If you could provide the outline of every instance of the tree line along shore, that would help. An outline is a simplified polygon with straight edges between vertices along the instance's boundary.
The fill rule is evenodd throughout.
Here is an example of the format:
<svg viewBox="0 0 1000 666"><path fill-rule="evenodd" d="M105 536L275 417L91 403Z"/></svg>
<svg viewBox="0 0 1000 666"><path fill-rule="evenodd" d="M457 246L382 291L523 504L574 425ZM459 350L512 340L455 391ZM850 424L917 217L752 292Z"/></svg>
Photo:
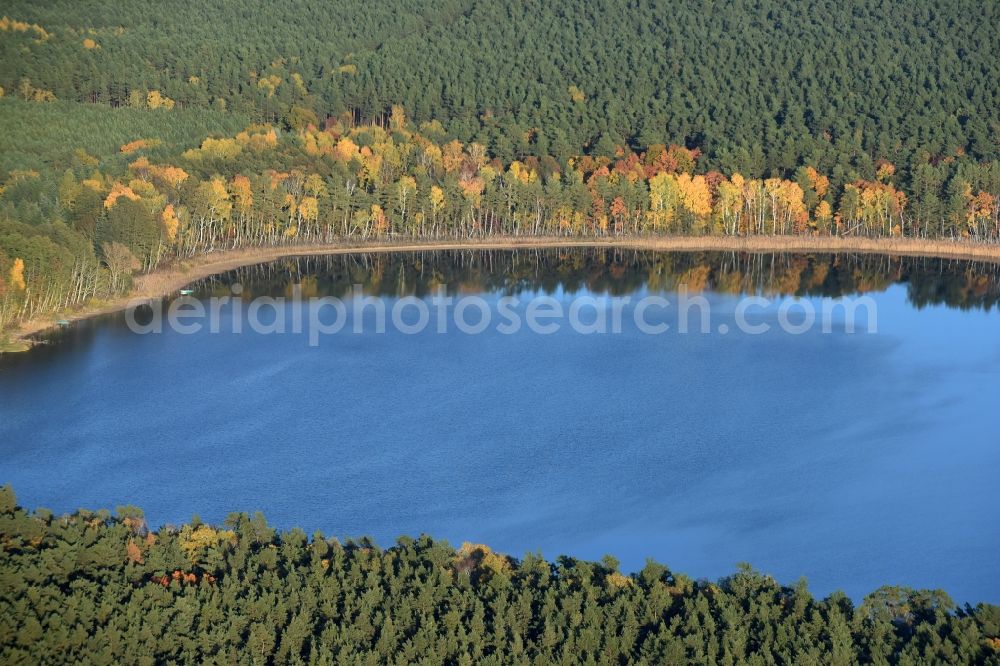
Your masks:
<svg viewBox="0 0 1000 666"><path fill-rule="evenodd" d="M150 529L141 510L130 506L62 515L21 508L9 486L0 489L0 660L7 664L196 662L209 664L470 663L823 664L1000 664L1000 607L986 603L957 605L942 591L887 586L874 591L857 604L840 592L817 600L803 581L786 586L746 565L719 581L696 580L651 560L637 573L625 574L611 555L596 563L562 556L551 561L530 554L519 560L471 542L457 548L428 536L402 537L386 549L367 539L341 540L296 529L277 531L261 515L231 514L222 525L209 525L194 517L189 524Z"/></svg>
<svg viewBox="0 0 1000 666"><path fill-rule="evenodd" d="M2 192L9 212L36 210L43 201L55 206L55 220L31 222L8 216L0 219L0 327L5 328L94 301L110 301L130 292L134 275L153 272L162 265L224 250L272 248L285 246L401 242L479 242L529 238L650 242L659 237L694 236L694 243L796 247L924 247L927 252L986 256L1000 237L1000 199L983 190L962 189L954 216L929 219L915 213L904 193L893 185L893 165L883 164L876 180L847 183L835 198L828 178L809 166L798 169L794 178L747 178L739 174L697 173L697 149L658 145L639 153L620 148L614 157L583 157L563 164L531 158L506 164L488 156L483 146L450 141L440 144L412 125L398 106L386 127L331 124L321 131L311 124L295 132L258 124L228 137L206 139L177 155L156 139L135 139L118 146L118 170L101 168L102 161L80 150L53 186L37 171L10 174Z"/></svg>

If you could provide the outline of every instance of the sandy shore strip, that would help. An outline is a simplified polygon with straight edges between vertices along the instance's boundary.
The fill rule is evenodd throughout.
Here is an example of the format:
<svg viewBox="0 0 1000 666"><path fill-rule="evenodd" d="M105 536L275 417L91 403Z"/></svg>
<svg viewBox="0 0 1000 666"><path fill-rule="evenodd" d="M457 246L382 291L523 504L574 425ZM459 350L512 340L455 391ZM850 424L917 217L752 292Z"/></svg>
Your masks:
<svg viewBox="0 0 1000 666"><path fill-rule="evenodd" d="M296 256L343 254L357 252L396 252L473 249L488 250L504 250L524 248L603 247L658 251L806 252L883 254L971 260L1000 264L1000 245L903 238L890 239L790 236L767 236L733 237L728 236L664 237L577 238L555 237L505 237L489 239L379 241L314 245L294 245L221 251L199 256L160 268L152 273L136 276L131 293L113 300L81 308L75 311L26 321L12 335L18 341L57 326L59 320L74 321L124 310L133 299L150 299L164 297L199 279L240 267Z"/></svg>

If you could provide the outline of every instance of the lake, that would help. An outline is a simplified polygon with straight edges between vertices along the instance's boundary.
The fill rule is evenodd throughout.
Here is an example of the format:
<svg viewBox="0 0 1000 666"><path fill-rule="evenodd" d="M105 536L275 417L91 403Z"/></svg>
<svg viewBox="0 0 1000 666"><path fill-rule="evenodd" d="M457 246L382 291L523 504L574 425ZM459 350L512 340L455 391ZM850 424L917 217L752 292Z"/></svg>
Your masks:
<svg viewBox="0 0 1000 666"><path fill-rule="evenodd" d="M382 547L404 534L482 543L518 557L528 551L593 559L612 553L632 572L649 556L693 577L718 578L744 560L790 585L803 575L819 596L840 588L856 599L884 584L942 588L958 600L1000 602L999 521L1000 275L996 267L949 260L863 256L664 253L601 249L363 254L291 259L231 272L197 282L192 297L139 309L131 319L139 328L153 328L157 308L210 309L213 298L238 295L195 332L135 333L122 313L75 324L29 353L0 358L0 483L12 483L21 505L64 511L131 504L143 508L152 526L200 518L219 523L232 511L262 511L272 524L345 538L369 535ZM853 334L844 303L859 304ZM690 320L688 333L680 332L683 300ZM384 333L379 331L379 302L386 310ZM295 316L311 330L293 333Z"/></svg>

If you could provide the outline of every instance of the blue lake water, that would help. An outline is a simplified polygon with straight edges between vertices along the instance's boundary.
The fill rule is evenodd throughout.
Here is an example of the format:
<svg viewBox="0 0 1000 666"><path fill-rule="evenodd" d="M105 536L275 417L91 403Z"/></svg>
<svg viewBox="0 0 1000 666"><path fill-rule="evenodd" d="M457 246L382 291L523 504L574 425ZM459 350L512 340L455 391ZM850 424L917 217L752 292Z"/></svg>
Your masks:
<svg viewBox="0 0 1000 666"><path fill-rule="evenodd" d="M233 283L244 285L244 297L287 295L296 283L309 295L345 296L348 325L310 346L307 334L254 334L242 313L242 333L233 333L233 311L222 309L218 332L134 334L120 314L80 323L31 353L0 359L0 483L12 483L21 505L63 511L131 504L142 507L152 525L184 522L194 515L218 523L230 512L262 510L272 524L345 537L371 536L384 547L403 534L485 543L518 557L528 551L595 559L610 552L631 572L651 557L693 577L718 578L743 560L789 584L804 575L819 596L841 588L856 599L884 584L946 589L956 600L1000 602L1000 482L1000 314L995 310L1000 281L992 268L954 262L830 256L676 255L564 249L559 252L409 254L293 260L222 275L195 285L197 298L230 293ZM364 311L365 333L355 334L349 284L393 303L412 294L428 303L435 286L445 284L453 297L481 296L495 316L500 298L517 295L519 317L533 295L548 295L568 309L574 298L627 296L620 333L581 334L565 324L553 334L457 331L374 332L374 311ZM794 336L779 329L779 295L798 294L819 311L825 298L858 297L862 292L877 305L877 332L846 333L842 318ZM676 307L650 307L645 319L672 324L667 334L643 334L634 321L634 303L651 294L676 302L678 284L689 284L711 306L709 333L679 333ZM737 331L736 310L745 293L768 296L772 305L754 305L751 319L772 329L759 336Z"/></svg>

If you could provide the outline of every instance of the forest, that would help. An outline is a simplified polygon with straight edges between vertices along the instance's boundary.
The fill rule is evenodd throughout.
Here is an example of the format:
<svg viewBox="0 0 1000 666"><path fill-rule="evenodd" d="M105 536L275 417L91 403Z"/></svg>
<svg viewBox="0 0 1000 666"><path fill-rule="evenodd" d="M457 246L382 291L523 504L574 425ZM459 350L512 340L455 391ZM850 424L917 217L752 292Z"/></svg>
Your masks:
<svg viewBox="0 0 1000 666"><path fill-rule="evenodd" d="M786 176L804 163L843 182L851 171L870 179L880 158L907 169L951 156L959 149L973 161L996 160L1000 64L994 56L999 7L993 2L917 0L903 4L876 0L738 0L731 2L640 0L568 0L555 5L535 0L476 3L469 0L316 3L300 0L275 5L259 0L213 0L172 3L167 13L137 0L46 1L10 0L3 11L25 28L0 40L0 82L10 93L22 85L63 100L119 106L148 106L148 92L179 107L216 107L246 113L261 122L288 122L311 112L322 118L348 113L361 122L388 116L391 105L402 104L417 122L441 121L453 139L480 144L504 162L549 155L562 162L582 152L610 155L619 144L636 150L662 142L700 148L703 170L733 170L755 177Z"/></svg>
<svg viewBox="0 0 1000 666"><path fill-rule="evenodd" d="M1000 607L985 604L957 606L944 592L883 586L856 604L840 592L816 600L802 581L788 587L746 565L720 581L694 580L650 559L638 573L623 574L612 555L594 563L562 556L551 562L531 553L518 560L476 543L455 547L427 536L402 537L384 549L368 539L342 540L300 530L277 531L259 514L231 514L222 525L209 525L194 517L188 524L151 530L141 510L130 506L62 515L19 507L10 485L0 489L0 659L6 664L94 663L313 664L372 663L495 664L518 663L771 664L1000 664Z"/></svg>
<svg viewBox="0 0 1000 666"><path fill-rule="evenodd" d="M353 125L349 119L327 119L322 130L310 122L296 129L252 122L237 132L237 120L227 114L199 109L161 111L84 107L58 102L41 103L10 99L0 101L9 131L23 119L25 128L5 157L9 169L0 202L0 325L7 325L127 291L134 273L153 270L164 263L222 249L359 240L512 236L605 237L658 234L799 234L903 237L964 237L970 241L995 242L1000 236L1000 204L992 192L1000 170L996 162L964 171L971 178L930 213L910 200L897 183L894 165L884 162L872 180L858 179L844 185L836 196L829 177L806 165L787 178L755 178L738 173L698 172L699 150L674 144L651 146L639 153L620 146L612 157L584 155L561 164L549 156L502 163L480 144L448 139L438 122L416 125L395 105L385 125ZM82 142L104 159L82 147L60 150L29 129L39 115L72 128L76 115L102 139ZM108 145L111 136L122 142L111 152ZM207 138L185 142L186 132ZM157 114L156 122L144 123L145 114Z"/></svg>
<svg viewBox="0 0 1000 666"><path fill-rule="evenodd" d="M14 0L0 21L0 328L126 292L134 274L197 255L227 248L390 239L537 235L589 237L664 234L781 234L942 238L989 244L1000 239L1000 62L991 55L999 8L993 3L920 1L901 6L877 0L797 2L763 0L722 3L605 0L567 3L363 2L263 4L260 0L182 2L159 14L136 0L34 3Z"/></svg>

